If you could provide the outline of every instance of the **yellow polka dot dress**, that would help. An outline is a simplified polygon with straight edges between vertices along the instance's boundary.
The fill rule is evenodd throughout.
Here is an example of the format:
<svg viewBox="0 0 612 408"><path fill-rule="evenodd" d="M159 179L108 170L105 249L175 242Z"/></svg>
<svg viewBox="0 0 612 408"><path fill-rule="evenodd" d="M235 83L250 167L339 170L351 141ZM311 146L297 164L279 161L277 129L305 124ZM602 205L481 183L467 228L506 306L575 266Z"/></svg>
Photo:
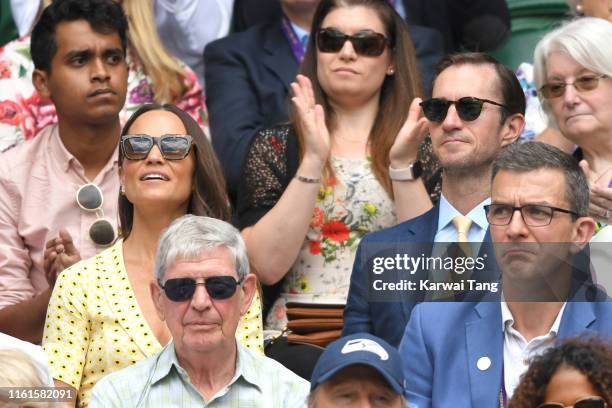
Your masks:
<svg viewBox="0 0 612 408"><path fill-rule="evenodd" d="M78 392L78 403L80 407L87 406L92 388L102 377L161 351L162 346L155 337L141 311L128 278L123 259L122 241L118 241L115 245L92 258L78 263L64 271L57 279L48 308L43 338L43 348L48 356L52 376L76 388ZM236 334L238 341L248 348L263 353L263 343L261 303L257 293L250 308L242 318Z"/></svg>

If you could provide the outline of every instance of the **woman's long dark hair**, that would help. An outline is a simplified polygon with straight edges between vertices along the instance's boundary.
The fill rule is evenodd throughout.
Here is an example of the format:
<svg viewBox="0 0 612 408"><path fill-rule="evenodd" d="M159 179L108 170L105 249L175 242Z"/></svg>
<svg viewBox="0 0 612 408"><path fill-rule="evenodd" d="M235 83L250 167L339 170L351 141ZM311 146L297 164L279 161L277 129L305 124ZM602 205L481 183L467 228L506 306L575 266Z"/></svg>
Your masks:
<svg viewBox="0 0 612 408"><path fill-rule="evenodd" d="M392 57L394 62L394 75L387 75L382 84L378 111L368 141L372 162L372 170L377 179L392 197L392 188L388 173L389 161L389 152L396 136L406 120L411 102L416 97L422 95L422 86L414 47L406 23L386 0L321 0L314 15L306 53L299 72L308 77L312 83L317 104L321 104L325 111L327 127L331 130L334 126L334 113L326 95L322 88L317 76L316 41L317 34L320 30L324 19L332 11L337 8L361 6L374 10L382 21L391 44ZM295 126L301 151L303 152L303 136L299 132L299 127ZM329 161L326 166L326 172L331 172ZM295 125L295 112L292 112L292 123Z"/></svg>
<svg viewBox="0 0 612 408"><path fill-rule="evenodd" d="M173 105L152 103L144 105L131 116L123 128L122 135L128 134L129 129L137 118L146 112L158 110L172 112L181 120L187 132L193 139L192 147L195 154L194 188L189 203L187 213L197 215L208 216L230 222L231 212L225 186L225 181L221 167L211 145L203 131L194 119L187 113ZM132 230L134 209L133 205L124 194L119 194L118 209L121 235L124 239L128 237ZM123 165L123 150L119 148L119 166Z"/></svg>

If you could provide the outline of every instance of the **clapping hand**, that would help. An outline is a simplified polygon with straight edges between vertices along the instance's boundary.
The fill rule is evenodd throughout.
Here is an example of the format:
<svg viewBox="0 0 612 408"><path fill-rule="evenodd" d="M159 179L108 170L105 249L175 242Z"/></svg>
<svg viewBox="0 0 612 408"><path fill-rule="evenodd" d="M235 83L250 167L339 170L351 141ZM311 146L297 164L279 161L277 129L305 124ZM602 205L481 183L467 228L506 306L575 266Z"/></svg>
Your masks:
<svg viewBox="0 0 612 408"><path fill-rule="evenodd" d="M294 95L291 99L297 114L297 125L303 137L304 147L304 161L310 161L318 165L322 168L328 158L330 151L330 136L325 121L325 114L322 106L316 103L313 88L310 80L305 75L298 75L296 79L291 85Z"/></svg>
<svg viewBox="0 0 612 408"><path fill-rule="evenodd" d="M405 168L416 161L419 147L425 136L427 129L427 122L426 118L420 116L421 108L420 106L421 98L414 98L410 106L407 118L397 135L393 144L389 152L390 165L395 169Z"/></svg>
<svg viewBox="0 0 612 408"><path fill-rule="evenodd" d="M589 197L589 216L593 217L596 221L606 224L612 224L612 188L597 185L597 175L591 170L586 160L581 160L580 165L589 182L589 188L590 192Z"/></svg>
<svg viewBox="0 0 612 408"><path fill-rule="evenodd" d="M52 288L58 275L65 269L81 260L80 254L73 242L71 235L64 229L60 229L58 237L52 239L47 242L44 254L43 265L46 277L46 278Z"/></svg>

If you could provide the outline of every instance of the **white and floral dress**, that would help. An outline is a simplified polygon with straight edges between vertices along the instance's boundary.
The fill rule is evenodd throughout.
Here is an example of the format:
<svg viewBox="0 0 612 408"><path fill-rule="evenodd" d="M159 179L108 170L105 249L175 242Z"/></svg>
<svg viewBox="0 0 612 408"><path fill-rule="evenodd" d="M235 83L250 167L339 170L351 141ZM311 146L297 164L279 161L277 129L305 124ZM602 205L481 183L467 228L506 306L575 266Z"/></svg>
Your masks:
<svg viewBox="0 0 612 408"><path fill-rule="evenodd" d="M355 159L332 157L333 176L323 180L316 202L308 232L295 262L283 279L280 295L273 304L267 316L265 329L283 330L287 323L285 303L290 302L326 304L346 304L353 264L359 242L365 234L391 226L396 223L395 207L391 198L373 174L369 158ZM293 177L299 163L296 138L290 126L280 126L262 131L252 141L243 169L243 174L238 195L238 216L241 229L254 224L274 206Z"/></svg>

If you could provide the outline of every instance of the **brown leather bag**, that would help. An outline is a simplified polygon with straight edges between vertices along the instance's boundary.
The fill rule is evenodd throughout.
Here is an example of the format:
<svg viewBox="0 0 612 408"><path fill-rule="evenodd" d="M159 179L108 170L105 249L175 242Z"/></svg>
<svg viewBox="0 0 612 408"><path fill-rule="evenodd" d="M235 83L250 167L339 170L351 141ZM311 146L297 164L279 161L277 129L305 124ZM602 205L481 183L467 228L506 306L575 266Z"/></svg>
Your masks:
<svg viewBox="0 0 612 408"><path fill-rule="evenodd" d="M289 302L286 305L288 322L287 327L290 331L287 338L289 342L294 342L310 344L323 347L340 337L342 333L343 322L342 317L344 305L309 304Z"/></svg>

